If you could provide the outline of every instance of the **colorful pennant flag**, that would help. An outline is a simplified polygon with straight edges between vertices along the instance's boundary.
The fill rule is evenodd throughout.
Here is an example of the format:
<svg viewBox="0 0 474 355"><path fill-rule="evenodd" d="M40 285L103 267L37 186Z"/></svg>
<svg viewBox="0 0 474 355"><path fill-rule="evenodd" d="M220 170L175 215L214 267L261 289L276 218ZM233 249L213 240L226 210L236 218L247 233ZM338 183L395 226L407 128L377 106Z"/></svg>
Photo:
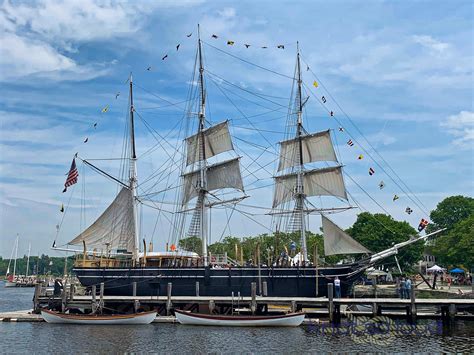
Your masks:
<svg viewBox="0 0 474 355"><path fill-rule="evenodd" d="M339 130L340 132L344 132L344 128L341 126L339 126Z"/></svg>
<svg viewBox="0 0 474 355"><path fill-rule="evenodd" d="M347 143L349 146L354 146L354 144L352 140L348 140Z"/></svg>
<svg viewBox="0 0 474 355"><path fill-rule="evenodd" d="M229 41L231 40L227 41L227 45L234 45L235 42L233 41Z"/></svg>
<svg viewBox="0 0 474 355"><path fill-rule="evenodd" d="M179 43L176 47L176 51L178 51L180 47L180 45Z"/></svg>
<svg viewBox="0 0 474 355"><path fill-rule="evenodd" d="M394 195L392 200L395 201L399 199L399 196L398 195Z"/></svg>
<svg viewBox="0 0 474 355"><path fill-rule="evenodd" d="M330 111L330 116L333 117L334 116L334 112L332 111Z"/></svg>
<svg viewBox="0 0 474 355"><path fill-rule="evenodd" d="M426 220L422 218L419 224L418 229L419 232L423 231L428 224L429 224L428 220Z"/></svg>
<svg viewBox="0 0 474 355"><path fill-rule="evenodd" d="M326 100L325 96L322 96L322 102L325 103L326 103L327 100Z"/></svg>
<svg viewBox="0 0 474 355"><path fill-rule="evenodd" d="M373 168L369 168L369 175L371 176L375 174L375 170Z"/></svg>
<svg viewBox="0 0 474 355"><path fill-rule="evenodd" d="M64 211L64 205L62 204L60 208L60 212L63 213Z"/></svg>
<svg viewBox="0 0 474 355"><path fill-rule="evenodd" d="M248 48L252 45L249 44L244 44L246 48Z"/></svg>
<svg viewBox="0 0 474 355"><path fill-rule="evenodd" d="M407 207L405 211L406 213L410 215L413 211L410 207Z"/></svg>
<svg viewBox="0 0 474 355"><path fill-rule="evenodd" d="M380 189L383 189L385 187L385 183L382 181L380 181L379 185L378 185Z"/></svg>
<svg viewBox="0 0 474 355"><path fill-rule="evenodd" d="M317 81L315 81L314 80L313 85L316 89L318 86L318 85Z"/></svg>
<svg viewBox="0 0 474 355"><path fill-rule="evenodd" d="M284 49L285 48L284 45L278 45L277 48L280 49Z"/></svg>
<svg viewBox="0 0 474 355"><path fill-rule="evenodd" d="M162 60L164 60L168 57L167 53L166 55L162 57Z"/></svg>
<svg viewBox="0 0 474 355"><path fill-rule="evenodd" d="M116 99L120 96L120 92L117 92L115 95L115 99Z"/></svg>
<svg viewBox="0 0 474 355"><path fill-rule="evenodd" d="M109 107L108 105L104 107L101 112L104 113L106 113L108 111Z"/></svg>
<svg viewBox="0 0 474 355"><path fill-rule="evenodd" d="M88 141L88 137L86 137L83 142L83 143L87 143Z"/></svg>
<svg viewBox="0 0 474 355"><path fill-rule="evenodd" d="M64 185L65 187L63 191L63 193L66 192L68 187L73 185L77 183L79 174L78 175L78 171L76 167L75 159L74 157L69 171L67 177L66 181Z"/></svg>
<svg viewBox="0 0 474 355"><path fill-rule="evenodd" d="M218 36L214 34L211 36L213 39L218 39Z"/></svg>
<svg viewBox="0 0 474 355"><path fill-rule="evenodd" d="M358 157L358 160L362 160L363 159L363 155L361 153Z"/></svg>

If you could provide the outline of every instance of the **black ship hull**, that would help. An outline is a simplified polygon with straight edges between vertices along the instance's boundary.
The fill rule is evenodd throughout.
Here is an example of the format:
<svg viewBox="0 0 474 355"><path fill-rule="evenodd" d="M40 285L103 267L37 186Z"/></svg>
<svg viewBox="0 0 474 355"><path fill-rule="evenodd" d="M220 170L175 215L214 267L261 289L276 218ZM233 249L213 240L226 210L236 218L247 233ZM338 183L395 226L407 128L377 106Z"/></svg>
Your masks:
<svg viewBox="0 0 474 355"><path fill-rule="evenodd" d="M327 295L327 284L333 281L336 275L341 281L341 293L343 297L351 294L354 282L358 279L366 268L359 264L346 265L318 268L318 295L316 295L316 273L315 268L300 268L296 267L286 268L281 267L271 268L262 267L259 271L258 267L226 268L207 268L203 267L187 268L153 268L149 267L113 268L77 268L73 269L82 285L87 287L104 283L105 295L133 295L133 283L136 282L138 296L163 296L167 294L168 283L172 283L172 296L195 296L199 287L199 296L230 296L232 292L236 295L251 296L251 283L254 282L258 285L266 282L267 295L275 297L311 297ZM257 285L257 293L263 293L263 290L259 290Z"/></svg>

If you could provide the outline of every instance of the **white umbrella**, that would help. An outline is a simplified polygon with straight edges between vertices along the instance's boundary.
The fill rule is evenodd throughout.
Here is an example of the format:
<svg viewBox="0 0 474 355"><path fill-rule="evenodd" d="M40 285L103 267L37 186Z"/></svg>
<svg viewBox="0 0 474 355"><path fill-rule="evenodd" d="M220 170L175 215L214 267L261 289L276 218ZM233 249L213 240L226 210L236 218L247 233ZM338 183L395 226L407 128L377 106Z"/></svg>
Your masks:
<svg viewBox="0 0 474 355"><path fill-rule="evenodd" d="M386 276L387 274L388 273L381 270L374 270L369 272L368 271L368 275L369 277L376 276Z"/></svg>
<svg viewBox="0 0 474 355"><path fill-rule="evenodd" d="M427 272L442 272L447 270L437 265L435 265L427 269Z"/></svg>

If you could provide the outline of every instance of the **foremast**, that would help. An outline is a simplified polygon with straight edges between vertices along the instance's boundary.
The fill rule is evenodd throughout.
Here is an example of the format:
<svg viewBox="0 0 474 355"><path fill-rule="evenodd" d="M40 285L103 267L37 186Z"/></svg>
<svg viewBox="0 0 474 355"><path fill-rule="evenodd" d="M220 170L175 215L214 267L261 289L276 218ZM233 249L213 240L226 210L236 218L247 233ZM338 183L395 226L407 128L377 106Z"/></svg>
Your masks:
<svg viewBox="0 0 474 355"><path fill-rule="evenodd" d="M199 63L198 88L199 92L198 125L197 133L185 138L186 154L186 162L183 173L183 185L181 207L181 213L189 212L188 205L191 200L196 199L193 215L188 229L187 236L195 236L201 238L202 252L202 258L204 266L209 266L207 247L208 237L207 221L208 217L208 207L230 203L237 203L246 196L229 200L219 198L213 191L231 188L237 190L244 191L240 167L240 157L233 158L208 164L208 160L224 152L235 151L230 134L228 120L219 123L206 126L206 94L204 78L204 66L201 40L198 26L198 52L197 59Z"/></svg>
<svg viewBox="0 0 474 355"><path fill-rule="evenodd" d="M201 243L203 262L204 266L208 266L207 239L207 232L206 223L207 219L205 201L207 192L206 187L206 159L204 130L205 128L205 99L204 76L204 71L202 55L202 44L200 36L200 30L198 24L198 46L199 68L200 103L198 116L199 120L199 129L198 133L200 138L199 141L199 194L196 206L200 215L199 222L199 232L201 239Z"/></svg>
<svg viewBox="0 0 474 355"><path fill-rule="evenodd" d="M134 112L133 93L133 78L131 73L129 80L130 100L130 156L129 179L129 187L131 191L133 198L133 215L134 219L133 223L134 235L134 241L133 256L135 263L139 264L139 223L138 225L139 218L138 214L137 183L137 160L135 142Z"/></svg>
<svg viewBox="0 0 474 355"><path fill-rule="evenodd" d="M297 100L298 109L297 114L297 132L296 132L298 143L298 156L299 164L297 178L297 190L295 195L296 203L296 209L299 214L299 218L301 222L300 226L301 242L301 247L303 255L303 261L307 263L308 259L306 240L305 208L304 203L305 199L303 182L304 164L303 158L302 137L303 133L302 116L303 106L302 93L301 65L300 60L299 43L297 43L297 83L298 87Z"/></svg>

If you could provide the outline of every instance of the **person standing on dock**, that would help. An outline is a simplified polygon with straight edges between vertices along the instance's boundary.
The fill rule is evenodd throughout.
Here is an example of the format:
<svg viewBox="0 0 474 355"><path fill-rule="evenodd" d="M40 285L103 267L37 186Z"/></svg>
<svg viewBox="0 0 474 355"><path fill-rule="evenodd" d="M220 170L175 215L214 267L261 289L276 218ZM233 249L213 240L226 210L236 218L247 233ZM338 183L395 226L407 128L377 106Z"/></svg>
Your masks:
<svg viewBox="0 0 474 355"><path fill-rule="evenodd" d="M401 299L405 299L405 286L406 286L404 277L401 277L400 280L399 291L400 297Z"/></svg>
<svg viewBox="0 0 474 355"><path fill-rule="evenodd" d="M341 298L341 291L340 280L337 275L334 280L335 292L335 297L337 298Z"/></svg>
<svg viewBox="0 0 474 355"><path fill-rule="evenodd" d="M411 295L412 282L410 278L408 277L407 276L405 283L405 297L406 299L410 299Z"/></svg>

